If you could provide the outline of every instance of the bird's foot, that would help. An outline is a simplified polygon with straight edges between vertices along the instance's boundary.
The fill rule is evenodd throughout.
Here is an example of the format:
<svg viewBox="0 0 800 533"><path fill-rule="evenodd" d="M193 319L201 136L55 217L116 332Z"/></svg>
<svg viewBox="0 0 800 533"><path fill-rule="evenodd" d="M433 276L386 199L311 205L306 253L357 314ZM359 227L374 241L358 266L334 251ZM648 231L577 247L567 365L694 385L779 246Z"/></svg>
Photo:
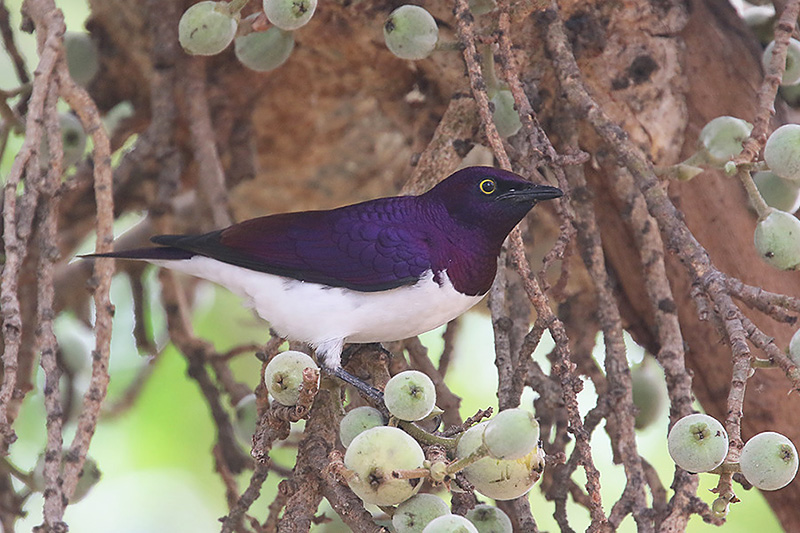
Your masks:
<svg viewBox="0 0 800 533"><path fill-rule="evenodd" d="M327 372L354 387L363 395L369 399L380 409L384 409L384 397L383 392L344 370L343 368L339 367L333 368L325 368Z"/></svg>

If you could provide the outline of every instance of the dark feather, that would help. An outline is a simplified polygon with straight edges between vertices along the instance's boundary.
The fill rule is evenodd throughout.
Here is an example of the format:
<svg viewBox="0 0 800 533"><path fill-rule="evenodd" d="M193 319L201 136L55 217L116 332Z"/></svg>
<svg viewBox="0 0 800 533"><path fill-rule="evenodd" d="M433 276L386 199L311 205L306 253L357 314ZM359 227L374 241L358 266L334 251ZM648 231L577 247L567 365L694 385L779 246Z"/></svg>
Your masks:
<svg viewBox="0 0 800 533"><path fill-rule="evenodd" d="M92 258L107 257L121 259L146 260L156 260L160 261L181 260L189 259L197 255L189 251L173 247L150 247L106 253L87 254L78 256L84 258Z"/></svg>
<svg viewBox="0 0 800 533"><path fill-rule="evenodd" d="M148 260L184 260L199 255L252 270L309 282L367 292L376 292L414 284L429 270L438 283L444 270L458 292L470 295L484 294L490 288L496 272L496 259L503 241L510 231L538 201L560 197L562 193L558 188L532 184L509 172L488 167L471 167L455 173L423 195L382 198L327 211L309 211L280 214L253 219L202 235L161 235L151 240L162 247L102 254L98 256Z"/></svg>
<svg viewBox="0 0 800 533"><path fill-rule="evenodd" d="M154 243L208 257L253 270L310 282L368 292L380 291L416 283L425 271L431 269L425 234L414 229L416 217L407 218L416 197L400 197L366 202L328 211L314 211L280 214L248 220L225 229L197 236L165 235L153 237Z"/></svg>

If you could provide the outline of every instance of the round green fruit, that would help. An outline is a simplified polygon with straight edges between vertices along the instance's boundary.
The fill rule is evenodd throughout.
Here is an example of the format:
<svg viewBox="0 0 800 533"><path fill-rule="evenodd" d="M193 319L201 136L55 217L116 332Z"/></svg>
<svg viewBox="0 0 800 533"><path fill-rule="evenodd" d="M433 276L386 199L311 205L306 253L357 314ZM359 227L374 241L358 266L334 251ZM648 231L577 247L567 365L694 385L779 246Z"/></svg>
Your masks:
<svg viewBox="0 0 800 533"><path fill-rule="evenodd" d="M59 121L63 153L62 168L66 169L76 164L82 159L85 152L87 137L82 125L78 117L71 113L63 112L59 114ZM39 159L41 169L49 168L51 155L49 144L46 137L44 137L40 146Z"/></svg>
<svg viewBox="0 0 800 533"><path fill-rule="evenodd" d="M466 514L466 518L475 526L479 533L513 533L513 527L510 519L507 514L497 507L485 504L481 504L476 506Z"/></svg>
<svg viewBox="0 0 800 533"><path fill-rule="evenodd" d="M422 533L479 533L475 526L467 518L457 515L449 514L433 519L422 531Z"/></svg>
<svg viewBox="0 0 800 533"><path fill-rule="evenodd" d="M730 116L720 116L707 123L701 131L698 139L699 149L705 153L708 163L717 166L722 166L734 156L742 152L742 143L748 138L753 126L744 120Z"/></svg>
<svg viewBox="0 0 800 533"><path fill-rule="evenodd" d="M413 370L399 373L391 378L387 383L384 390L384 398L385 404L391 415L401 420L410 421L420 420L428 416L432 411L435 405L436 399L435 387L432 381L426 374Z"/></svg>
<svg viewBox="0 0 800 533"><path fill-rule="evenodd" d="M313 16L317 6L317 0L263 0L263 7L265 15L274 26L283 30L290 31L295 30L307 24Z"/></svg>
<svg viewBox="0 0 800 533"><path fill-rule="evenodd" d="M92 358L91 353L94 347L92 331L81 322L75 319L62 316L54 322L54 328L60 352L59 362L64 364L72 376L82 373L90 367Z"/></svg>
<svg viewBox="0 0 800 533"><path fill-rule="evenodd" d="M417 492L422 484L422 479L398 479L392 476L394 470L410 470L420 468L424 460L424 454L418 443L405 432L395 427L382 426L369 429L355 437L346 451L344 458L344 464L354 475L348 479L348 484L353 492L366 503L378 505L397 505L407 500Z"/></svg>
<svg viewBox="0 0 800 533"><path fill-rule="evenodd" d="M296 405L300 394L300 390L303 380L303 370L310 368L318 370L318 367L311 357L301 352L295 351L287 351L279 354L269 361L265 370L265 384L270 395L281 404L288 406Z"/></svg>
<svg viewBox="0 0 800 533"><path fill-rule="evenodd" d="M65 168L73 165L79 162L82 158L85 152L87 140L86 134L80 121L73 113L60 113L59 118L61 130L63 151L64 155L63 166Z"/></svg>
<svg viewBox="0 0 800 533"><path fill-rule="evenodd" d="M720 518L724 518L728 515L729 511L729 501L725 498L720 497L715 499L712 503L711 508L712 512L716 517Z"/></svg>
<svg viewBox="0 0 800 533"><path fill-rule="evenodd" d="M252 446L252 438L257 428L258 418L257 402L256 395L251 393L243 397L235 406L235 416L232 422L234 432L236 436L242 444L248 447Z"/></svg>
<svg viewBox="0 0 800 533"><path fill-rule="evenodd" d="M523 458L507 460L485 457L471 464L463 469L464 477L474 485L475 490L488 497L498 500L510 500L526 494L539 478L544 468L543 451L537 447ZM456 456L459 460L468 457L479 450L483 444L483 434L488 422L481 422L463 433L459 440L456 451Z"/></svg>
<svg viewBox="0 0 800 533"><path fill-rule="evenodd" d="M774 6L747 6L742 10L741 15L745 23L754 33L762 45L768 44L774 38L774 24L776 15Z"/></svg>
<svg viewBox="0 0 800 533"><path fill-rule="evenodd" d="M800 41L791 38L788 46L786 58L785 68L780 85L793 85L800 82ZM764 50L762 60L765 70L769 69L769 64L771 60L773 50L775 43L771 41Z"/></svg>
<svg viewBox="0 0 800 533"><path fill-rule="evenodd" d="M89 492L99 481L102 475L97 463L93 458L87 456L84 462L84 466L79 474L79 479L70 502L75 503L83 499Z"/></svg>
<svg viewBox="0 0 800 533"><path fill-rule="evenodd" d="M798 460L797 451L793 443L784 435L774 432L764 432L756 435L746 442L741 452L740 459L741 472L752 485L762 490L777 490L786 486L795 478L798 470Z"/></svg>
<svg viewBox="0 0 800 533"><path fill-rule="evenodd" d="M386 44L389 50L396 56L403 59L416 60L424 59L434 51L438 40L438 27L433 17L428 11L421 7L413 5L403 5L393 11L384 23L383 31Z"/></svg>
<svg viewBox="0 0 800 533"><path fill-rule="evenodd" d="M796 85L784 86L779 86L779 93L782 99L791 107L796 109L796 108L800 107L800 84Z"/></svg>
<svg viewBox="0 0 800 533"><path fill-rule="evenodd" d="M99 481L102 474L96 461L88 455L85 459L83 468L79 474L79 478L73 494L69 501L72 503L76 503L83 499L88 493ZM45 490L45 480L44 476L45 462L45 458L44 454L40 454L34 467L32 474L32 485L34 489L41 492ZM63 459L62 457L61 473L63 474ZM66 456L68 450L64 450L63 455Z"/></svg>
<svg viewBox="0 0 800 533"><path fill-rule="evenodd" d="M399 505L392 517L392 523L396 533L418 533L422 532L426 525L434 519L451 513L447 504L440 498L432 494L417 494Z"/></svg>
<svg viewBox="0 0 800 533"><path fill-rule="evenodd" d="M800 221L792 214L771 208L767 216L757 222L754 234L754 245L763 260L774 267L783 270L796 270L800 264Z"/></svg>
<svg viewBox="0 0 800 533"><path fill-rule="evenodd" d="M646 355L639 365L634 366L631 370L632 392L633 402L638 411L635 418L635 429L645 429L654 423L661 415L667 400L665 379L655 359L651 355Z"/></svg>
<svg viewBox="0 0 800 533"><path fill-rule="evenodd" d="M97 46L88 34L84 32L73 32L67 31L64 36L64 40L65 54L70 75L76 83L84 87L88 86L99 70L99 62Z"/></svg>
<svg viewBox="0 0 800 533"><path fill-rule="evenodd" d="M794 364L800 367L800 328L794 334L790 341L788 354L790 358Z"/></svg>
<svg viewBox="0 0 800 533"><path fill-rule="evenodd" d="M342 444L345 448L349 446L353 439L359 434L366 430L371 428L385 425L385 421L381 412L373 407L367 406L362 406L350 410L342 419L340 423L339 434Z"/></svg>
<svg viewBox="0 0 800 533"><path fill-rule="evenodd" d="M522 127L519 115L515 107L515 102L511 90L498 90L490 99L494 107L493 114L493 120L500 136L504 138L515 135Z"/></svg>
<svg viewBox="0 0 800 533"><path fill-rule="evenodd" d="M770 171L761 171L753 174L752 177L757 188L767 205L776 209L790 213L794 213L800 206L800 182L785 179Z"/></svg>
<svg viewBox="0 0 800 533"><path fill-rule="evenodd" d="M526 456L535 449L539 441L539 425L533 414L523 409L516 408L502 411L488 421L483 434L483 442L492 457L496 459L520 459Z"/></svg>
<svg viewBox="0 0 800 533"><path fill-rule="evenodd" d="M273 27L263 32L257 32L235 38L235 55L243 65L255 71L264 72L278 68L287 60L294 48L294 38L293 33L283 30L277 27Z"/></svg>
<svg viewBox="0 0 800 533"><path fill-rule="evenodd" d="M214 55L220 53L233 41L238 25L236 17L232 16L227 7L227 2L219 2L207 0L193 5L186 10L181 17L178 28L179 42L186 52L193 55Z"/></svg>
<svg viewBox="0 0 800 533"><path fill-rule="evenodd" d="M680 467L689 472L695 473L711 471L722 464L728 452L728 435L721 423L712 417L704 414L692 414L679 419L668 433L668 451L674 462Z"/></svg>
<svg viewBox="0 0 800 533"><path fill-rule="evenodd" d="M770 170L782 178L796 181L800 181L800 125L794 124L786 124L776 129L769 137L764 148L764 158Z"/></svg>

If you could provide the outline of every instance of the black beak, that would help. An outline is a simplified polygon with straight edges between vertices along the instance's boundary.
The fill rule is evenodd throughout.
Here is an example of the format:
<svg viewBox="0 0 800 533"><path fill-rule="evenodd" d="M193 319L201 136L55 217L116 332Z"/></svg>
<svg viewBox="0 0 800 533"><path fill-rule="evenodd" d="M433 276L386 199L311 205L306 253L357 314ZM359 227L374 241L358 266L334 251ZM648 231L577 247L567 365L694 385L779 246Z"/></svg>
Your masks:
<svg viewBox="0 0 800 533"><path fill-rule="evenodd" d="M507 199L522 202L532 202L534 203L542 201L560 198L564 195L563 191L559 188L546 185L531 184L530 187L509 190L500 196L501 199Z"/></svg>

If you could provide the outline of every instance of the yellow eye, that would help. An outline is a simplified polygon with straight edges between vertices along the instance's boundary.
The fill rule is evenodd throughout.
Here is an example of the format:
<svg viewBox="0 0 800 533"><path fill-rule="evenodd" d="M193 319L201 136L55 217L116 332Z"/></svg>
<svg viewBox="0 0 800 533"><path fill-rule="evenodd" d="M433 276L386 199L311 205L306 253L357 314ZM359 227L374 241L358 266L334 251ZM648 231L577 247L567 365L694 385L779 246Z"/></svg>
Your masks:
<svg viewBox="0 0 800 533"><path fill-rule="evenodd" d="M479 187L482 192L487 195L490 195L494 193L496 189L496 182L492 179L485 179L480 182Z"/></svg>

